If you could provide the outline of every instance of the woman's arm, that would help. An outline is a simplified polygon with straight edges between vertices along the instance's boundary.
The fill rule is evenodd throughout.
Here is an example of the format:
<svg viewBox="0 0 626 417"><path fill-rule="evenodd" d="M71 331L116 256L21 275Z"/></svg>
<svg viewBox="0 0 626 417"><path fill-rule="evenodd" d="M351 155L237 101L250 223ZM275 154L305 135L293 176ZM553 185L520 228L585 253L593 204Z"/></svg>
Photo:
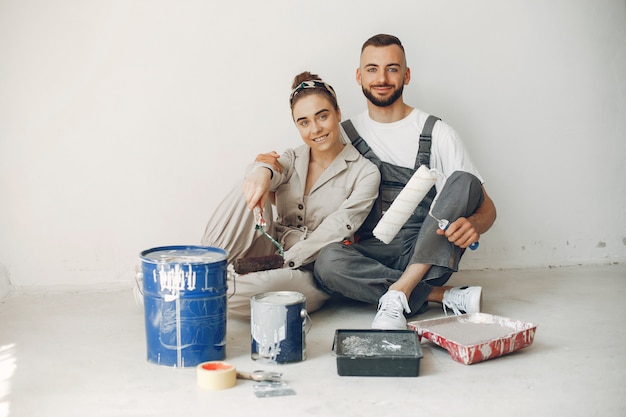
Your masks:
<svg viewBox="0 0 626 417"><path fill-rule="evenodd" d="M282 184L288 181L294 169L295 153L293 149L287 149L281 157L275 152L258 155L254 163L249 166L243 182L243 194L247 202L249 210L253 210L256 207L264 207L266 199L270 198L273 204L275 196L273 192ZM271 165L265 162L271 162ZM259 158L264 155L265 157Z"/></svg>

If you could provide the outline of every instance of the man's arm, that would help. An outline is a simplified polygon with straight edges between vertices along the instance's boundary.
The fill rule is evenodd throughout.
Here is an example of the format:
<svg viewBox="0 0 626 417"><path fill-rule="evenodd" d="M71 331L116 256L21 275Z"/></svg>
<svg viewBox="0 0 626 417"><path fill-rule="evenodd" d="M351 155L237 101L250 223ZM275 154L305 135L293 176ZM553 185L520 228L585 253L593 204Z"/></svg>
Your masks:
<svg viewBox="0 0 626 417"><path fill-rule="evenodd" d="M483 186L482 189L484 197L484 201L473 214L469 216L468 220L473 224L474 228L478 234L482 234L488 231L494 223L497 215L495 205Z"/></svg>

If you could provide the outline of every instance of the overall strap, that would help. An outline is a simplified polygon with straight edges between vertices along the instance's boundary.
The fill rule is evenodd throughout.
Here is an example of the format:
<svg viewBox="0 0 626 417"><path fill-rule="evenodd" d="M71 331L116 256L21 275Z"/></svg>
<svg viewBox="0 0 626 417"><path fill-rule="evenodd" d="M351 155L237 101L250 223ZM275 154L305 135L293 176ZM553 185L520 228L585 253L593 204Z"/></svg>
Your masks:
<svg viewBox="0 0 626 417"><path fill-rule="evenodd" d="M353 145L361 154L361 155L365 155L370 149L369 145L362 139L349 119L341 123L341 124Z"/></svg>
<svg viewBox="0 0 626 417"><path fill-rule="evenodd" d="M424 165L430 168L430 154L432 139L432 131L435 124L441 118L431 115L429 115L425 123L419 138L419 146L415 164L415 169L419 168L419 166Z"/></svg>

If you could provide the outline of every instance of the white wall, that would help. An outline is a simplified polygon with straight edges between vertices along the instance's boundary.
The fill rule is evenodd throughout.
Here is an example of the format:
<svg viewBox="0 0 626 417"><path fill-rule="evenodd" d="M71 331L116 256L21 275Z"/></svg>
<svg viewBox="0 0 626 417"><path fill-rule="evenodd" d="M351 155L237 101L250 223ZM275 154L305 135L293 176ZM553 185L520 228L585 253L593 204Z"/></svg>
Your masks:
<svg viewBox="0 0 626 417"><path fill-rule="evenodd" d="M287 102L292 76L305 69L319 73L336 88L345 117L362 110L366 104L353 78L362 41L379 32L397 34L405 44L414 79L406 90L406 101L444 119L461 132L499 210L498 222L482 239L480 249L465 256L464 268L509 268L619 262L626 261L626 8L623 0L498 0L314 1L170 1L0 0L0 272L0 286L9 278L16 287L64 285L77 286L132 282L139 251L161 245L198 244L210 211L257 152L299 145L300 139L291 121Z"/></svg>

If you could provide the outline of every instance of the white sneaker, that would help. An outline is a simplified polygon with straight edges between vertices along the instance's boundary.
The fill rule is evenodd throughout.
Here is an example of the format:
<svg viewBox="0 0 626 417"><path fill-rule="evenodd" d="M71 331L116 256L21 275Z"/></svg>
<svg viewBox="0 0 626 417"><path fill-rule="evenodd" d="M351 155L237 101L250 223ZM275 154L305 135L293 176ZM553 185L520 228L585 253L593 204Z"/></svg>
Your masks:
<svg viewBox="0 0 626 417"><path fill-rule="evenodd" d="M403 312L411 313L405 294L402 291L390 290L379 299L378 307L378 311L372 323L371 328L373 329L390 330L406 330L407 323Z"/></svg>
<svg viewBox="0 0 626 417"><path fill-rule="evenodd" d="M447 308L451 309L455 315L466 314L480 313L482 301L482 287L476 286L465 286L463 287L454 287L444 292L443 301L442 301L445 315L447 315Z"/></svg>

